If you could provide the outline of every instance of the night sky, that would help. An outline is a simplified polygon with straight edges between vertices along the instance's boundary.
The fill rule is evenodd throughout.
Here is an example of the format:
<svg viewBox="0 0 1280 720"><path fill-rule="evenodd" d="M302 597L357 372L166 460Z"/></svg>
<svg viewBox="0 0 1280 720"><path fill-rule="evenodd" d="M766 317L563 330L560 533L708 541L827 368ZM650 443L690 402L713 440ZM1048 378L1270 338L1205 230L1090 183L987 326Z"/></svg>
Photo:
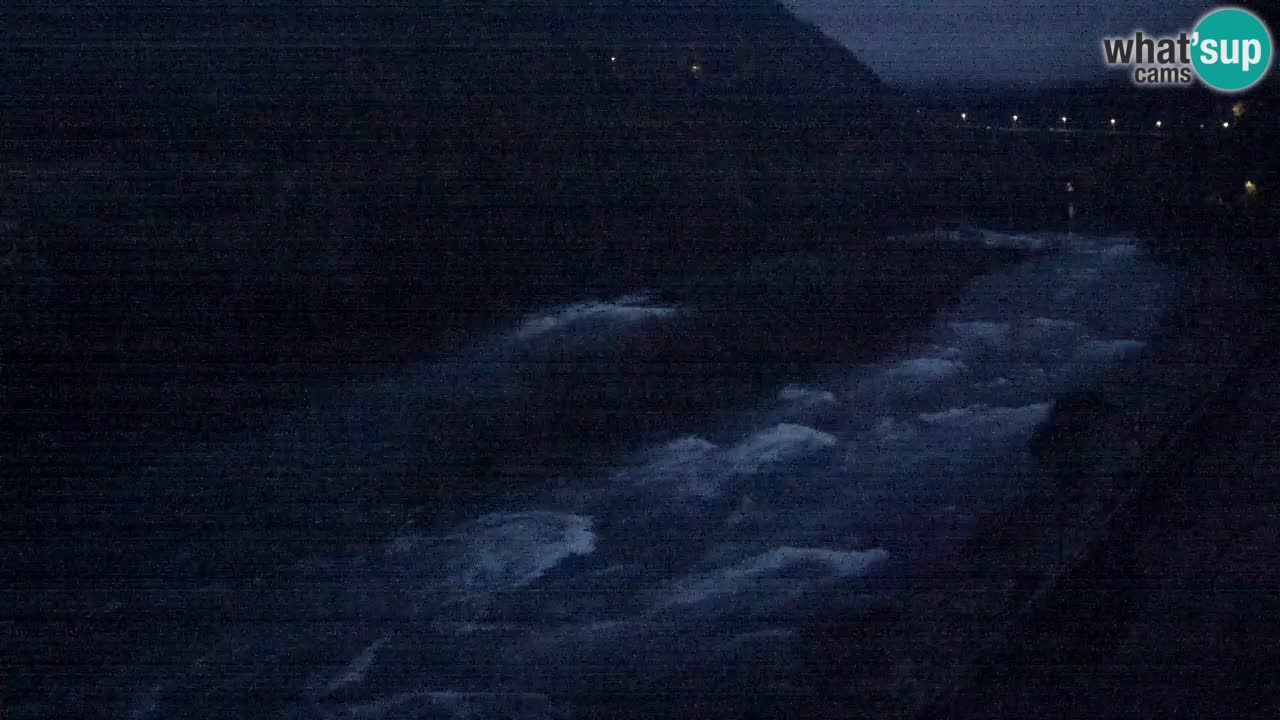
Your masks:
<svg viewBox="0 0 1280 720"><path fill-rule="evenodd" d="M1149 0L1058 3L1047 0L991 0L981 3L964 0L786 0L789 7L801 17L817 24L824 32L845 44L887 82L903 86L958 86L975 87L1037 85L1107 79L1108 72L1101 62L1100 40L1106 35L1127 35L1136 30L1164 34L1191 28L1205 11L1224 4L1199 0Z"/></svg>

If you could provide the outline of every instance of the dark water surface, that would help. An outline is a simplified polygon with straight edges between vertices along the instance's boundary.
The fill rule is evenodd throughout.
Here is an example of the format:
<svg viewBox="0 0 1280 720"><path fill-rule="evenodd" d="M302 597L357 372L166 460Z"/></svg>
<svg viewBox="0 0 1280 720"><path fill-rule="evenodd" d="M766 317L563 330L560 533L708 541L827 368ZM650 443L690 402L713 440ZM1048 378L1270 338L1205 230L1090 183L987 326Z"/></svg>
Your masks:
<svg viewBox="0 0 1280 720"><path fill-rule="evenodd" d="M36 579L17 599L20 615L65 615L66 623L18 623L17 642L64 676L22 677L15 718L69 712L107 717L476 718L631 717L846 717L893 694L905 671L875 626L893 622L895 603L919 581L912 568L935 568L967 537L975 518L1043 481L1024 444L1058 397L1142 350L1172 292L1172 278L1123 238L981 232L897 240L896 270L870 257L794 256L725 269L720 275L623 296L597 297L543 309L445 356L322 397L277 418L260 432L209 438L143 463L83 507L66 506L61 550L46 545L18 555L17 568Z"/></svg>

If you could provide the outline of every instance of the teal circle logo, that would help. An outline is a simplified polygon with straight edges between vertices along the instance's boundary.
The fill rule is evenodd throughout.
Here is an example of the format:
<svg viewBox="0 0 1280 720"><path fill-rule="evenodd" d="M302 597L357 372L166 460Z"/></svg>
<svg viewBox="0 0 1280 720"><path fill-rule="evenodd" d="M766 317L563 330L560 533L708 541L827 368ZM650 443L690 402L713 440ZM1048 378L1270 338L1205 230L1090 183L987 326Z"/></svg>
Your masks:
<svg viewBox="0 0 1280 720"><path fill-rule="evenodd" d="M1221 8L1204 16L1194 30L1192 60L1194 68L1203 82L1211 88L1225 92L1237 92L1250 88L1261 80L1269 70L1272 59L1272 38L1266 25L1254 13L1238 8Z"/></svg>

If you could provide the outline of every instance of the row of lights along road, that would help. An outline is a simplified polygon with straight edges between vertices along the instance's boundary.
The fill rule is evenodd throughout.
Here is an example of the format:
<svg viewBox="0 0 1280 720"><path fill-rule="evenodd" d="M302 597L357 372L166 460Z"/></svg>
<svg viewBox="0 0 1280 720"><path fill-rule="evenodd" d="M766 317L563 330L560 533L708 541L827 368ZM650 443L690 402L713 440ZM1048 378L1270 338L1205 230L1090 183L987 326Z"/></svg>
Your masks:
<svg viewBox="0 0 1280 720"><path fill-rule="evenodd" d="M695 63L690 66L691 73L698 74L701 70L701 66ZM1117 125L1117 119L1111 118L1107 124L1114 129ZM1060 118L1060 123L1065 127L1068 123L1068 119L1065 115ZM1019 121L1020 117L1016 114L1012 116L1012 120L1015 127ZM967 122L968 117L967 113L961 112L961 120ZM1159 120L1154 124L1158 128L1163 128L1163 121ZM1224 129L1228 129L1231 124L1225 121L1221 124ZM616 56L610 56L610 63L616 63L618 59ZM1205 127L1205 124L1200 124L1201 129Z"/></svg>
<svg viewBox="0 0 1280 720"><path fill-rule="evenodd" d="M1114 117L1108 121L1108 125L1114 129L1117 125L1117 121ZM1015 127L1020 119L1019 115L1012 115L1012 121ZM1068 117L1062 116L1059 121L1064 126L1068 124ZM967 113L960 113L961 121L967 122L968 118ZM1154 123L1157 128L1163 128L1163 120L1159 120ZM1230 128L1230 122L1223 121L1221 125L1225 129ZM1203 128L1206 126L1202 123L1199 127Z"/></svg>
<svg viewBox="0 0 1280 720"><path fill-rule="evenodd" d="M690 71L694 74L699 74L702 69L700 65L696 63L690 65ZM618 60L617 56L610 56L609 60L611 64L616 64Z"/></svg>

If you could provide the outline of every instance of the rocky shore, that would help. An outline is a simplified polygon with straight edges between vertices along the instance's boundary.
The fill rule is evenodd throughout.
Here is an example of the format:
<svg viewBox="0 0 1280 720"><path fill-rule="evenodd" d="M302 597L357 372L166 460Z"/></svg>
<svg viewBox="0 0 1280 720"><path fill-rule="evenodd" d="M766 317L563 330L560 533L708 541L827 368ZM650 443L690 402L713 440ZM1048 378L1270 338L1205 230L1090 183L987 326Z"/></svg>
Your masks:
<svg viewBox="0 0 1280 720"><path fill-rule="evenodd" d="M1273 481L1280 451L1273 438L1277 405L1272 298L1232 264L1204 262L1185 270L1186 290L1141 361L1072 399L1059 402L1031 446L1054 479L1010 511L989 517L952 572L969 577L968 587L922 603L915 610L933 627L925 642L910 638L921 653L904 661L916 682L898 696L904 717L1250 717L1276 708L1258 702L1270 680L1258 674L1276 633L1265 624L1280 608L1275 576L1280 545L1275 519L1280 510L1280 493Z"/></svg>

